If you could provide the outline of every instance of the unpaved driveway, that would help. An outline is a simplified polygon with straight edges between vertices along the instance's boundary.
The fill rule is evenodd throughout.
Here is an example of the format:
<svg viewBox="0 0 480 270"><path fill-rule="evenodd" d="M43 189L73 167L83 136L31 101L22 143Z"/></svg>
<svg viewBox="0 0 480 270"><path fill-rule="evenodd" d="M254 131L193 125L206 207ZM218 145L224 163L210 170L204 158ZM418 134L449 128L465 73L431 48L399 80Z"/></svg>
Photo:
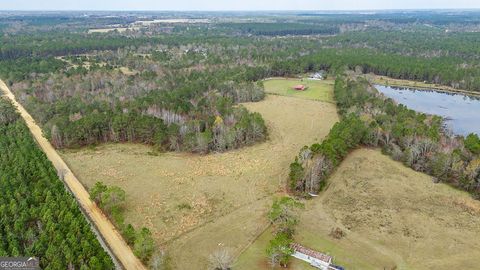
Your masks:
<svg viewBox="0 0 480 270"><path fill-rule="evenodd" d="M146 269L141 262L133 253L120 234L113 225L103 213L89 197L89 194L46 138L44 137L40 128L35 122L29 113L24 109L22 105L17 102L13 94L2 80L0 80L0 89L11 101L17 108L37 142L45 153L56 169L63 174L64 181L75 197L82 208L96 228L114 255L123 266L127 269Z"/></svg>

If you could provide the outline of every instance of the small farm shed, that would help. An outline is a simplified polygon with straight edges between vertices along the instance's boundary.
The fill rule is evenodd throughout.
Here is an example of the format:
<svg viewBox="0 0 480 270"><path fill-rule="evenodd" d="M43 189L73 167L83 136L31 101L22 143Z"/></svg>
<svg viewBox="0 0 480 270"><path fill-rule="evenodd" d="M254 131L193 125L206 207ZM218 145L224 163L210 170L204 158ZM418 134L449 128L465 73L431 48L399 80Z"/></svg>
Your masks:
<svg viewBox="0 0 480 270"><path fill-rule="evenodd" d="M293 89L298 91L302 91L306 90L306 86L304 85L297 85L293 87Z"/></svg>
<svg viewBox="0 0 480 270"><path fill-rule="evenodd" d="M336 268L331 267L332 263L332 257L330 256L304 247L297 243L293 243L291 246L294 251L295 252L291 255L296 258L304 261L307 262L314 267L324 270L334 269Z"/></svg>

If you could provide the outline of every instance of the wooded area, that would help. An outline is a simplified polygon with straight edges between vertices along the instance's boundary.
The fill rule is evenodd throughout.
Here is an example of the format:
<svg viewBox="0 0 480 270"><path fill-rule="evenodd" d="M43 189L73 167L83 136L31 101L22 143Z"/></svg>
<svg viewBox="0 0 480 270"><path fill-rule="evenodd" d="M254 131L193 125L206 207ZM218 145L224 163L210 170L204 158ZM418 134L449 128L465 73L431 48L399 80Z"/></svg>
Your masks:
<svg viewBox="0 0 480 270"><path fill-rule="evenodd" d="M319 192L334 169L350 151L361 145L377 147L382 147L384 153L417 171L424 172L433 176L437 182L444 182L469 192L477 199L480 195L480 159L478 150L480 145L480 140L476 134L471 134L465 139L461 136L456 136L445 131L443 127L443 118L436 116L431 116L411 110L384 97L363 78L348 76L339 76L336 81L334 91L337 104L342 120L334 126L329 135L322 143L303 148L295 161L290 166L290 189L301 194Z"/></svg>
<svg viewBox="0 0 480 270"><path fill-rule="evenodd" d="M461 15L447 11L426 11L421 13L409 12L360 14L323 14L304 12L288 14L260 14L204 13L184 14L187 20L178 22L155 22L149 20L172 18L171 14L99 12L32 15L0 14L0 77L7 82L17 98L41 125L44 133L56 148L77 148L105 143L140 143L153 146L152 154L162 151L185 151L203 154L228 151L264 141L269 137L262 115L247 110L241 103L261 101L265 96L262 80L271 77L304 77L320 71L335 79L335 97L341 119L322 143L304 147L291 165L288 186L295 195L317 194L324 188L330 175L350 151L360 146L381 147L384 153L414 169L432 175L436 181L451 184L480 198L480 138L475 133L463 138L445 132L441 118L412 111L380 95L361 75L369 73L400 79L405 79L472 91L480 91L480 12L467 10ZM40 257L43 269L112 269L113 264L94 236L72 197L65 189L50 163L36 146L25 126L9 103L0 101L0 185L0 215L16 217L0 223L0 256L34 255ZM99 183L89 191L92 198L114 222L138 257L153 268L160 268L167 257L155 250L152 235L148 228L136 228L124 222L123 209L128 194L118 187ZM287 265L297 222L294 209L301 206L292 198L283 198L274 202L269 216L275 236L267 250L272 265ZM92 34L91 29L107 31ZM302 107L295 114L302 118Z"/></svg>
<svg viewBox="0 0 480 270"><path fill-rule="evenodd" d="M101 246L87 221L81 212L77 203L73 197L66 189L50 162L36 144L24 122L19 117L13 106L5 98L0 98L0 146L2 150L0 156L0 216L5 217L0 220L0 256L30 256L39 257L41 269L114 269L113 263L109 256Z"/></svg>
<svg viewBox="0 0 480 270"><path fill-rule="evenodd" d="M412 20L408 14L374 15L355 14L349 19L336 15L300 14L289 19L260 17L252 22L229 21L218 23L196 23L171 25L159 23L137 30L92 34L85 32L89 26L94 28L108 21L116 21L118 25L127 26L134 20L130 17L86 20L72 15L61 18L71 26L68 32L57 17L23 18L22 25L17 25L17 16L6 20L0 40L0 76L7 81L20 100L42 125L46 135L57 148L72 148L108 142L135 142L153 145L164 151L188 151L202 153L227 151L264 140L267 136L265 125L260 115L250 113L237 104L242 102L259 101L264 97L263 86L256 82L264 78L275 76L289 76L325 70L333 74L348 69L361 73L373 73L394 78L414 80L474 91L480 90L480 67L478 63L478 43L480 35L472 31L478 23L473 14L444 16L433 13Z"/></svg>

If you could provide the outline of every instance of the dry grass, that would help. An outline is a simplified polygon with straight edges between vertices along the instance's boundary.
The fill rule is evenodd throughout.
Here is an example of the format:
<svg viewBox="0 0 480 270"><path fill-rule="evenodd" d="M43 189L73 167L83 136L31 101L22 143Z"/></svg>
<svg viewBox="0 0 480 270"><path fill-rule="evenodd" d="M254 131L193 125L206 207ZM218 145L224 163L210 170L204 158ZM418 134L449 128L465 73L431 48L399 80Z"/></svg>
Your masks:
<svg viewBox="0 0 480 270"><path fill-rule="evenodd" d="M316 212L315 208L323 205L333 220L347 230L347 236L343 244L349 240L357 242L366 242L365 249L370 246L369 256L361 256L371 262L379 261L371 267L378 270L378 266L388 266L387 262L369 258L379 256L390 260L400 269L474 269L480 255L480 245L477 240L480 236L480 214L474 210L480 208L480 202L472 200L469 195L443 184L434 184L430 176L413 171L377 151L364 149L354 152L332 178L330 186L323 197L317 202L312 201L311 215ZM311 219L310 226L315 224L315 220ZM360 250L348 253L359 254ZM348 256L340 260L347 262ZM308 226L308 222L304 222L304 226Z"/></svg>
<svg viewBox="0 0 480 270"><path fill-rule="evenodd" d="M127 67L119 67L118 70L123 74L129 76L135 75L138 74L138 71L132 70Z"/></svg>
<svg viewBox="0 0 480 270"><path fill-rule="evenodd" d="M146 226L152 229L158 245L166 246L176 263L176 269L191 269L192 264L197 269L204 269L209 255L220 246L228 246L238 253L248 246L266 226L265 214L271 203L273 195L282 191L290 163L293 157L302 146L321 141L338 119L334 104L277 96L267 96L266 101L244 104L249 110L261 113L266 121L270 134L267 142L229 152L203 156L181 153L167 153L157 156L151 155L152 149L146 146L124 144L104 145L93 150L67 151L62 154L78 177L87 187L91 187L96 181L102 181L110 185L118 185L127 191L127 200L126 221L138 226Z"/></svg>
<svg viewBox="0 0 480 270"><path fill-rule="evenodd" d="M469 195L443 184L434 184L429 176L412 170L382 154L378 150L362 149L351 153L330 179L326 191L319 197L306 202L306 209L302 212L296 240L304 245L320 251L327 252L334 256L336 263L350 269L426 269L477 269L480 256L480 202L471 199ZM264 251L271 235L263 236L240 257L239 262L246 261L260 265L265 264L264 254L252 253L250 249ZM339 240L330 236L331 229L339 227L346 233L345 237ZM290 269L313 269L297 260L293 260ZM247 269L241 264L234 269Z"/></svg>
<svg viewBox="0 0 480 270"><path fill-rule="evenodd" d="M310 234L314 233L324 235L336 224L347 231L347 237L341 240L328 239L342 252L337 255L337 261L353 269L376 269L395 266L399 269L474 269L477 265L480 254L480 245L477 240L480 236L480 202L472 200L469 195L443 184L434 184L429 176L411 170L383 155L378 151L363 149L351 154L331 179L329 187L321 199L309 201L308 209L303 215L299 238L307 240L314 247L321 248ZM365 267L358 267L364 263Z"/></svg>

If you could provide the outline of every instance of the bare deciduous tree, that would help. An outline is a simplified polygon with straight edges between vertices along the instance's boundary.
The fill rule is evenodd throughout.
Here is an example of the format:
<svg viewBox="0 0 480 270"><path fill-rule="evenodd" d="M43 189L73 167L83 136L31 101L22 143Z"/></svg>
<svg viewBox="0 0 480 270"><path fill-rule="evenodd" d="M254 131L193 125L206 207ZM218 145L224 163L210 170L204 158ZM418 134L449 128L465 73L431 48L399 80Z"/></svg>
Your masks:
<svg viewBox="0 0 480 270"><path fill-rule="evenodd" d="M163 251L162 251L153 255L151 260L150 263L150 269L155 270L166 270L171 269L170 262L168 255Z"/></svg>
<svg viewBox="0 0 480 270"><path fill-rule="evenodd" d="M232 266L233 261L233 257L231 252L230 249L226 248L221 248L213 252L209 257L209 262L210 264L209 269L214 270L230 270Z"/></svg>
<svg viewBox="0 0 480 270"><path fill-rule="evenodd" d="M279 261L279 255L278 253L274 253L269 256L268 257L268 263L271 267L271 269L273 269L278 265Z"/></svg>
<svg viewBox="0 0 480 270"><path fill-rule="evenodd" d="M305 176L304 183L305 181L305 191L312 193L317 193L320 188L322 181L324 181L324 176L329 174L329 172L331 169L331 165L327 158L323 155L319 155L313 159L308 169L308 173Z"/></svg>

